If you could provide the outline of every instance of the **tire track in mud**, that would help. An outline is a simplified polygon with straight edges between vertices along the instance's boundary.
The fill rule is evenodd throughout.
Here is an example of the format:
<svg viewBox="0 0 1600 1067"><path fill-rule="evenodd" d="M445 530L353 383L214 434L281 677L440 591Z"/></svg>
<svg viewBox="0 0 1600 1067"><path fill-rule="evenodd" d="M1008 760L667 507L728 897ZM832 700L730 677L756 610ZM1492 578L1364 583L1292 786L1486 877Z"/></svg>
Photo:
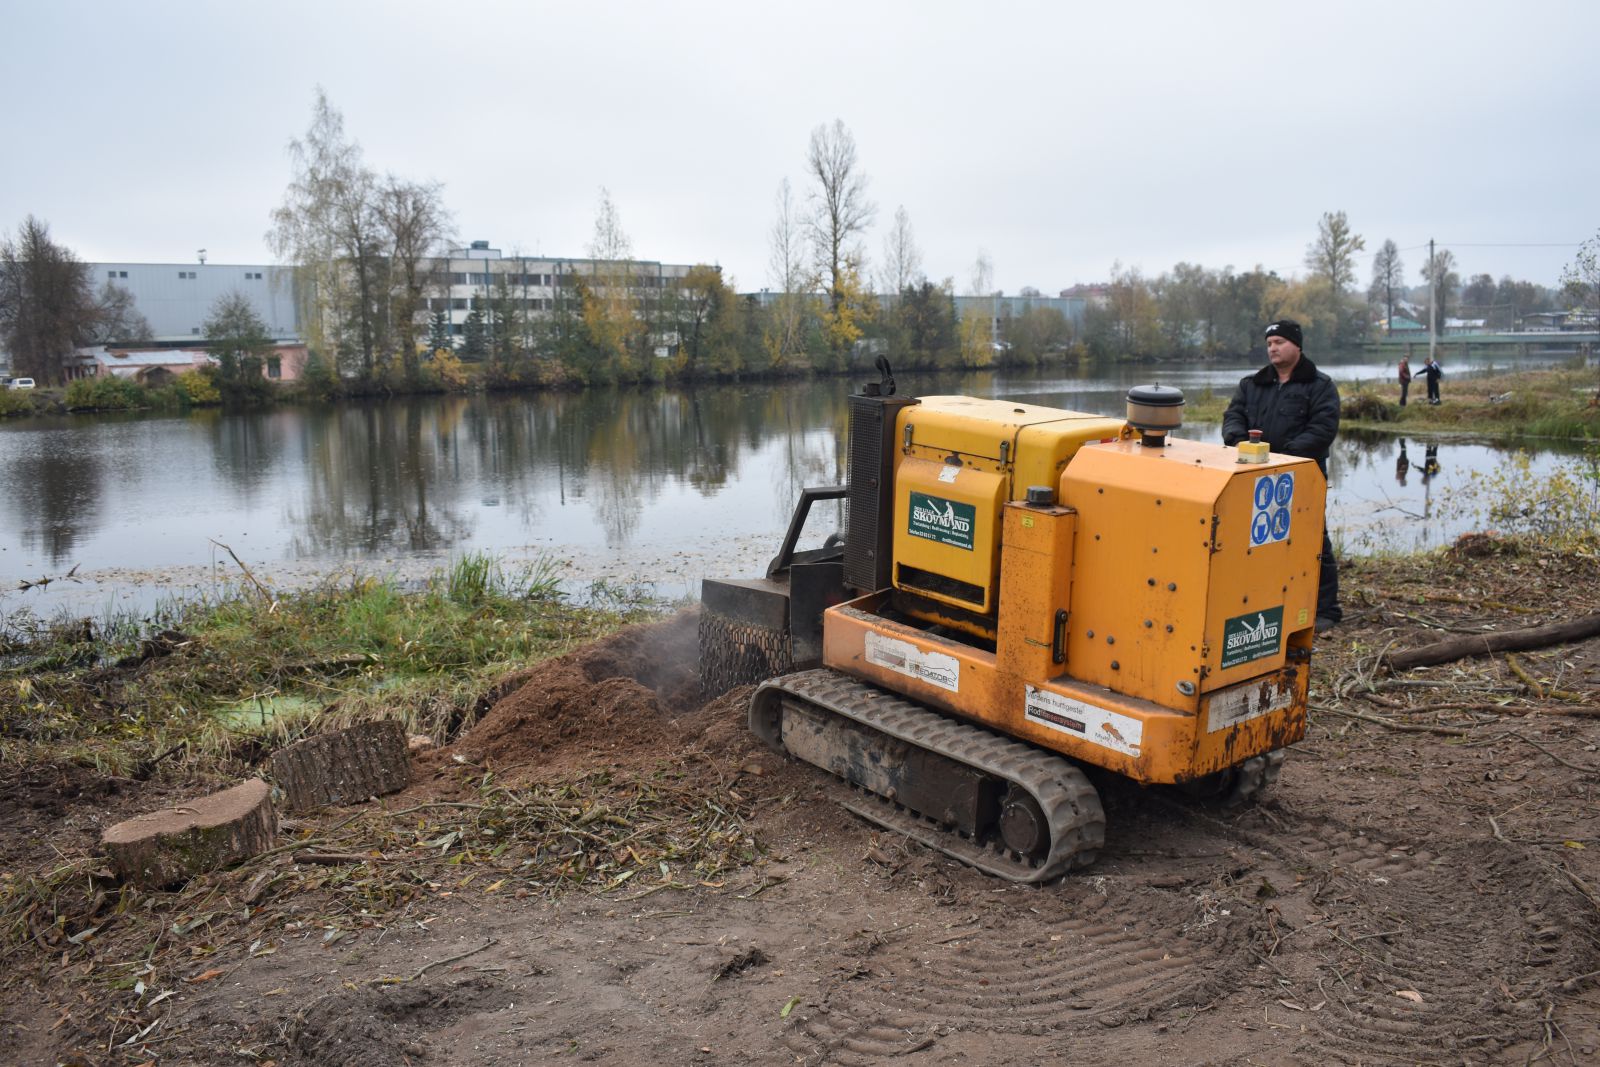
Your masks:
<svg viewBox="0 0 1600 1067"><path fill-rule="evenodd" d="M1485 838L1420 840L1393 833L1387 840L1326 818L1295 815L1293 832L1233 824L1225 832L1284 865L1298 879L1308 920L1274 957L1274 967L1297 984L1298 998L1321 1009L1296 1018L1308 1031L1295 1053L1311 1062L1421 1060L1488 1054L1505 1045L1538 1037L1544 1012L1558 998L1562 981L1600 969L1600 914L1548 860L1517 844Z"/></svg>
<svg viewBox="0 0 1600 1067"><path fill-rule="evenodd" d="M1115 924L1082 919L1050 922L1020 938L989 928L959 940L909 942L878 947L867 965L834 989L786 1035L785 1046L807 1062L849 1065L874 1063L927 1046L949 1031L1007 1034L1051 1034L1089 1027L1113 1026L1172 1007L1207 1002L1219 995L1224 968L1212 966L1209 953L1197 955L1174 933L1169 948L1146 936L1154 924L1144 915L1137 924ZM1176 932L1182 921L1175 916L1169 927Z"/></svg>

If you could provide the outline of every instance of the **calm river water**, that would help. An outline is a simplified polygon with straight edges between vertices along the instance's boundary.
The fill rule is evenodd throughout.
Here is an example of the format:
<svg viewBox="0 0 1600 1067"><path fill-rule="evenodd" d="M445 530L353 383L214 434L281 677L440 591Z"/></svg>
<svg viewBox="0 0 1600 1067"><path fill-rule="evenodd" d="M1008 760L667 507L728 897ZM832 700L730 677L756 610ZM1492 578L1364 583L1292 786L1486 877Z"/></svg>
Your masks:
<svg viewBox="0 0 1600 1067"><path fill-rule="evenodd" d="M545 395L442 397L234 414L205 411L182 416L73 417L0 423L0 614L145 610L166 594L212 591L241 577L224 544L264 582L288 587L346 571L416 578L465 552L488 551L514 563L544 557L558 561L563 581L572 592L642 585L669 597L696 595L701 576L757 574L776 549L799 487L840 481L846 394L854 380ZM1438 444L1344 435L1330 464L1330 525L1348 553L1434 546L1475 525L1451 500L1473 471L1490 471L1508 459L1501 447L1449 440ZM1127 386L1156 380L1195 395L1208 388L1227 392L1250 367L1205 365L1055 373L899 376L902 393L971 393L1120 416ZM1386 366L1331 359L1322 365L1341 381L1388 378ZM1571 459L1546 449L1534 455L1535 474ZM1189 424L1179 435L1215 441L1217 425ZM1458 364L1444 383L1447 404L1450 384L1469 369ZM48 577L49 585L20 591L19 584ZM1396 476L1402 447L1410 469Z"/></svg>

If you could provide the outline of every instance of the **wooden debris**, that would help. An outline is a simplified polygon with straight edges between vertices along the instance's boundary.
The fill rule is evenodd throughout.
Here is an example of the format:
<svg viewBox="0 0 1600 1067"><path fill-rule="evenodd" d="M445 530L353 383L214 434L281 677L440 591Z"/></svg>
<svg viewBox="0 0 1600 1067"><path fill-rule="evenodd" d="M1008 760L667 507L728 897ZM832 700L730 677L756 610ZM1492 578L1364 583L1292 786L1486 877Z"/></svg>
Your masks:
<svg viewBox="0 0 1600 1067"><path fill-rule="evenodd" d="M1397 672L1420 666L1435 665L1473 656L1539 648L1600 635L1600 613L1565 622L1529 628L1455 637L1418 648L1388 654L1384 661L1391 670Z"/></svg>
<svg viewBox="0 0 1600 1067"><path fill-rule="evenodd" d="M359 803L371 797L396 792L409 784L410 770L405 732L397 721L381 720L360 724L344 730L318 735L280 750L271 758L269 776L283 792L285 807L291 810L307 810L326 806Z"/></svg>
<svg viewBox="0 0 1600 1067"><path fill-rule="evenodd" d="M305 850L292 853L291 858L296 863L327 865L331 866L366 863L374 857L367 854L354 852L336 852Z"/></svg>
<svg viewBox="0 0 1600 1067"><path fill-rule="evenodd" d="M108 828L102 836L102 843L118 876L146 887L164 887L183 882L188 878L258 854L270 846L277 830L269 785L264 780L255 779L182 805L152 811Z"/></svg>

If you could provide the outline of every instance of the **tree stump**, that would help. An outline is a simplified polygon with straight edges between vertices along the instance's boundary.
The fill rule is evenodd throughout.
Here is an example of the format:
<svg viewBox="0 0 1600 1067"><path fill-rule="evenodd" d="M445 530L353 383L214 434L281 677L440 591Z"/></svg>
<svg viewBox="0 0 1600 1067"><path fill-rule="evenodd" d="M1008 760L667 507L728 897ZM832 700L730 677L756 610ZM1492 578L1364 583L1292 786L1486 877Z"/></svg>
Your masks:
<svg viewBox="0 0 1600 1067"><path fill-rule="evenodd" d="M255 779L187 803L140 815L110 827L103 833L101 842L109 856L113 869L125 880L152 888L161 888L257 854L270 847L277 830L269 783Z"/></svg>
<svg viewBox="0 0 1600 1067"><path fill-rule="evenodd" d="M271 759L269 777L283 792L283 802L290 810L306 810L325 806L357 803L404 788L409 783L410 771L406 736L399 721L381 720L361 724L339 731L314 736L278 751Z"/></svg>

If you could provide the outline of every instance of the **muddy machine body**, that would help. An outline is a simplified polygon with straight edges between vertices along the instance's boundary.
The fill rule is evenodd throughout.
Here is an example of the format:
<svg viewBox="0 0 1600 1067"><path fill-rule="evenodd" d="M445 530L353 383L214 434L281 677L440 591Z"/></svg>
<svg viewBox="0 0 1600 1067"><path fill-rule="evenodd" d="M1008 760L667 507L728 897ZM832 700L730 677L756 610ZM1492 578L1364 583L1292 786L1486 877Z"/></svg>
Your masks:
<svg viewBox="0 0 1600 1067"><path fill-rule="evenodd" d="M1314 461L1171 438L1182 396L1159 386L1131 392L1128 421L1007 401L947 396L897 397L888 378L851 397L847 485L806 491L782 549L762 579L705 582L701 631L702 673L709 690L759 681L749 712L751 728L772 747L822 767L853 787L846 806L989 872L1019 881L1042 881L1091 862L1104 837L1104 813L1084 767L1100 767L1139 782L1245 799L1275 778L1284 747L1303 736L1326 485ZM798 533L812 502L836 497L848 501L843 543L796 553Z"/></svg>

